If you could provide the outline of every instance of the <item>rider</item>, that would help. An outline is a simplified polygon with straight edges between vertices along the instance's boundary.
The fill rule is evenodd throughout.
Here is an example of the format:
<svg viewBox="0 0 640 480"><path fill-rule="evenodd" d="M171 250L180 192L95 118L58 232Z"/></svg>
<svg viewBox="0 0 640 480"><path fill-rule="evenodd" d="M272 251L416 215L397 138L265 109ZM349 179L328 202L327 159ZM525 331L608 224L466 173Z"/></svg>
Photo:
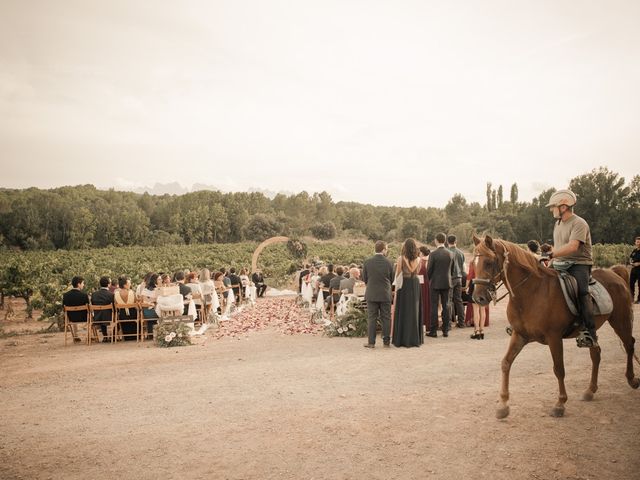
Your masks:
<svg viewBox="0 0 640 480"><path fill-rule="evenodd" d="M553 259L552 266L557 270L566 271L577 280L579 303L578 305L583 328L579 334L577 340L579 347L598 347L596 332L588 286L593 263L591 238L589 226L584 219L573 213L573 208L576 203L576 196L571 190L565 189L554 192L546 206L548 207L557 221L554 227L554 247L549 257Z"/></svg>

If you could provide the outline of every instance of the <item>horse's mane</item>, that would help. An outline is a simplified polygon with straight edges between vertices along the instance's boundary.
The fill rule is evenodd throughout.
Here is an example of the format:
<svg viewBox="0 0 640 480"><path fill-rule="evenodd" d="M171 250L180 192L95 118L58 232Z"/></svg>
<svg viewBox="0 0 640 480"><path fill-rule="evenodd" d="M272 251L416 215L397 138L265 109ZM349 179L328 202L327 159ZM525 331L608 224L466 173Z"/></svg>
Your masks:
<svg viewBox="0 0 640 480"><path fill-rule="evenodd" d="M554 269L546 267L540 264L538 258L528 251L516 244L502 239L494 239L493 242L503 247L505 251L509 253L508 259L511 264L516 264L528 272L539 277L546 275L549 276L556 276L557 272ZM493 253L483 241L476 246L479 253Z"/></svg>

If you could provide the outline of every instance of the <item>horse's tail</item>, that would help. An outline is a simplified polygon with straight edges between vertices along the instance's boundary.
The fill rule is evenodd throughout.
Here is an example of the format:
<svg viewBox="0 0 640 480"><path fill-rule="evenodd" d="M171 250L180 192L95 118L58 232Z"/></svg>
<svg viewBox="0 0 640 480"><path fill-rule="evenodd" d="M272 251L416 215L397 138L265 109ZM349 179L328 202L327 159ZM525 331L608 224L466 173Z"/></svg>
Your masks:
<svg viewBox="0 0 640 480"><path fill-rule="evenodd" d="M628 271L626 267L622 265L616 265L610 268L615 273L622 278L627 288L629 288L630 276Z"/></svg>

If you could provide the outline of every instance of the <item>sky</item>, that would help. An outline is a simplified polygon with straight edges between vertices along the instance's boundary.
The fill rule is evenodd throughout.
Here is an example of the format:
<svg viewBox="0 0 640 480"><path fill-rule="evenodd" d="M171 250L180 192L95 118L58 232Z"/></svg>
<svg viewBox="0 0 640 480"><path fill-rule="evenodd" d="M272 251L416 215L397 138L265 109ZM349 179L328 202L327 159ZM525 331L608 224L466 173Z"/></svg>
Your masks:
<svg viewBox="0 0 640 480"><path fill-rule="evenodd" d="M640 172L640 2L634 0L487 0L479 1L231 0L108 0L0 0L0 188L50 187L91 183L100 188L134 189L159 183L206 184L227 191L264 190L294 192L329 192L333 199L383 205L443 207L455 193L484 204L487 181L504 187L506 198L512 184L517 182L520 201L530 201L548 187L567 188L570 179L604 165L629 180Z"/></svg>

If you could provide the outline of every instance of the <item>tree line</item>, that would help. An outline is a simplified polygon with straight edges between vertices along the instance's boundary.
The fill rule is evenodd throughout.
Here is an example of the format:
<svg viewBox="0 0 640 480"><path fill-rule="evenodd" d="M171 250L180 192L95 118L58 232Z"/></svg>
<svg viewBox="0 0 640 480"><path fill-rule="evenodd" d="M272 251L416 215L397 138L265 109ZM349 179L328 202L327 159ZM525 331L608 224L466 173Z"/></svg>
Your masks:
<svg viewBox="0 0 640 480"><path fill-rule="evenodd" d="M245 241L259 241L278 235L301 237L309 235L322 240L341 238L396 241L411 237L429 243L439 231L456 234L462 245L469 244L473 232L488 233L520 244L532 239L547 241L552 237L553 221L545 206L554 189L546 190L529 202L519 200L517 184L510 185L508 200L501 185L496 187L487 182L486 203L469 202L459 193L453 195L444 208L399 207L377 206L352 202L334 202L328 193L279 194L271 199L261 193L224 193L217 191L200 191L179 195L153 195L97 189L91 185L43 189L0 189L0 247L24 249L80 249L116 246L230 243ZM640 175L636 175L627 185L624 178L604 166L572 179L569 186L578 196L577 213L589 222L594 243L630 243L640 232Z"/></svg>

